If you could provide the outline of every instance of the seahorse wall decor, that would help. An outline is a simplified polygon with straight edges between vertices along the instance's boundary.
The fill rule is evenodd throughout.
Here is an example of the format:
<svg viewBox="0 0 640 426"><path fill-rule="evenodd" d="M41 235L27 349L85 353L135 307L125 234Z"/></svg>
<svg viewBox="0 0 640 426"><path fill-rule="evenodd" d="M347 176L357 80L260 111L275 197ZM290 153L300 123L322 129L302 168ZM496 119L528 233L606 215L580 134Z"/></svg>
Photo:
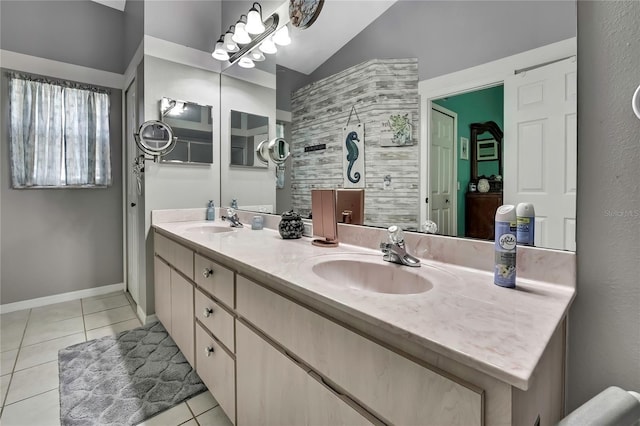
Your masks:
<svg viewBox="0 0 640 426"><path fill-rule="evenodd" d="M353 183L358 183L361 177L360 172L355 172L352 177L351 172L354 164L358 158L359 151L356 142L359 142L360 140L356 131L351 131L347 136L345 142L347 150L347 154L346 158L348 162L347 174L347 178Z"/></svg>
<svg viewBox="0 0 640 426"><path fill-rule="evenodd" d="M364 125L361 123L356 125L349 125L343 128L343 158L344 188L364 188Z"/></svg>

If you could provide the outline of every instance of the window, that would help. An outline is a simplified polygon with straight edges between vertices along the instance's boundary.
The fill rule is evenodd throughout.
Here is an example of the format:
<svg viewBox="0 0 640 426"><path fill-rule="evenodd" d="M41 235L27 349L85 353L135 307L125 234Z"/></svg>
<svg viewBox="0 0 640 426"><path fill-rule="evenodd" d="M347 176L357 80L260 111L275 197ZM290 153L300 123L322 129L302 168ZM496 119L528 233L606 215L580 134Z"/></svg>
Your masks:
<svg viewBox="0 0 640 426"><path fill-rule="evenodd" d="M9 89L10 117L9 124L12 188L85 187L109 186L111 182L109 116L110 106L109 95L106 91L69 82L57 82L22 74L9 73Z"/></svg>

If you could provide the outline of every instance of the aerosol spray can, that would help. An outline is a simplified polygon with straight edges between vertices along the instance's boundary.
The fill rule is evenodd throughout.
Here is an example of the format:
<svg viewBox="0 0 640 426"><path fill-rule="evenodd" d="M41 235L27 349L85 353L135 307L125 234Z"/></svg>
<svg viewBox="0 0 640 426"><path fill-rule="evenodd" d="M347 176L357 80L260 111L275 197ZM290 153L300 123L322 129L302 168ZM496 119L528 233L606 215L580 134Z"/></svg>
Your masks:
<svg viewBox="0 0 640 426"><path fill-rule="evenodd" d="M517 244L521 245L534 246L535 242L534 240L535 222L535 213L533 203L519 203L516 208L517 224Z"/></svg>
<svg viewBox="0 0 640 426"><path fill-rule="evenodd" d="M494 278L494 283L500 287L515 288L516 272L516 259L517 223L516 208L512 205L502 205L497 209L495 217L495 239L494 243L495 251Z"/></svg>

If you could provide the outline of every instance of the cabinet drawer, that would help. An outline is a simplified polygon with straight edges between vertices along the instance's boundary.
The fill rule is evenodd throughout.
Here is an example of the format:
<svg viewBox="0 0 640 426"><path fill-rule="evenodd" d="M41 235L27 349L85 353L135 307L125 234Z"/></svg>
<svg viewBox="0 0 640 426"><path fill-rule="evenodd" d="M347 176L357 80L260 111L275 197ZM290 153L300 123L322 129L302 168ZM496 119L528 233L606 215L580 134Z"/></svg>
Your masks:
<svg viewBox="0 0 640 426"><path fill-rule="evenodd" d="M195 314L197 319L217 338L232 352L235 352L234 337L234 317L218 304L198 289L196 290L195 305Z"/></svg>
<svg viewBox="0 0 640 426"><path fill-rule="evenodd" d="M206 258L196 254L195 257L195 281L198 286L221 301L229 307L235 308L234 297L234 275L233 271L222 266Z"/></svg>
<svg viewBox="0 0 640 426"><path fill-rule="evenodd" d="M339 386L352 396L393 424L413 424L482 425L483 399L482 391L463 385L406 358L238 275L237 280L237 312L257 327Z"/></svg>
<svg viewBox="0 0 640 426"><path fill-rule="evenodd" d="M156 232L154 235L154 251L167 262L186 276L193 280L194 271L193 270L193 251Z"/></svg>
<svg viewBox="0 0 640 426"><path fill-rule="evenodd" d="M218 343L207 334L200 324L196 324L196 348L197 372L200 377L231 421L235 424L235 362L228 353L226 353Z"/></svg>

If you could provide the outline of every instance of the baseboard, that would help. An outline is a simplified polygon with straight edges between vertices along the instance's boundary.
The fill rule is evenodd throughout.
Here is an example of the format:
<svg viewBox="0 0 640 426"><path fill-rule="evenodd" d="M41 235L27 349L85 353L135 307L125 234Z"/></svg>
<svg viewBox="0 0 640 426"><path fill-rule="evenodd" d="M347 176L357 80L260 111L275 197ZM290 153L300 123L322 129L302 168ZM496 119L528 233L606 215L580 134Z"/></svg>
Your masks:
<svg viewBox="0 0 640 426"><path fill-rule="evenodd" d="M27 309L35 308L52 304L75 300L89 297L98 296L118 291L124 291L125 287L124 283L115 284L70 292L49 296L43 297L17 302L0 305L0 314L12 312Z"/></svg>
<svg viewBox="0 0 640 426"><path fill-rule="evenodd" d="M144 323L145 325L153 322L158 321L158 319L156 315L154 314L151 315L146 317L146 322Z"/></svg>

